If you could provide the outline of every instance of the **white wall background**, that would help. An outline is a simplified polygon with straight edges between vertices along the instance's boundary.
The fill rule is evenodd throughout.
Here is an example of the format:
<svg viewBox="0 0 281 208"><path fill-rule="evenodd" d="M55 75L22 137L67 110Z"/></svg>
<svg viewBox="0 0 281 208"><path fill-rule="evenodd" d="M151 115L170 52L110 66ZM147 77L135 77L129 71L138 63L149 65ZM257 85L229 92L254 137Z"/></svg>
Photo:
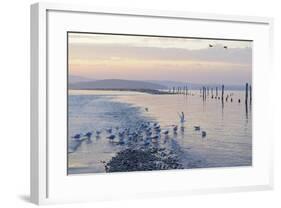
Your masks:
<svg viewBox="0 0 281 208"><path fill-rule="evenodd" d="M8 0L1 2L0 13L0 88L1 92L0 109L0 207L34 207L28 202L29 192L29 86L29 42L29 30L30 26L29 21L29 5L36 1L24 0ZM181 197L161 198L153 199L106 202L95 204L89 204L59 205L53 207L121 207L125 208L138 207L214 207L218 208L223 207L233 208L242 207L281 207L281 182L280 178L281 174L281 135L279 130L281 126L281 111L279 106L281 106L281 75L280 71L281 63L280 59L281 45L281 15L279 1L269 0L262 0L258 1L250 0L176 0L99 0L75 0L63 1L57 0L56 2L65 2L92 4L103 6L148 9L177 10L183 10L195 12L201 12L257 16L269 16L275 18L274 39L274 51L275 55L274 68L274 73L272 77L272 93L276 101L274 105L275 116L274 121L273 128L275 139L275 191L200 195Z"/></svg>

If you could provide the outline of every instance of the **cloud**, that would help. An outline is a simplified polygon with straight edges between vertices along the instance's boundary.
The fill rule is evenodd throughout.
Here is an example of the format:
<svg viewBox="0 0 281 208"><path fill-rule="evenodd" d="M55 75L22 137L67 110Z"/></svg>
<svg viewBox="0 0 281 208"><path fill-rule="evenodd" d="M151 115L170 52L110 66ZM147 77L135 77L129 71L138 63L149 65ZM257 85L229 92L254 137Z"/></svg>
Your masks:
<svg viewBox="0 0 281 208"><path fill-rule="evenodd" d="M100 41L89 41L90 37L83 37L84 41L72 41L69 45L69 52L70 74L74 74L82 76L88 76L98 78L155 79L172 79L176 81L181 81L200 82L220 82L224 80L230 83L239 83L251 81L252 61L252 53L251 42L242 41L241 44L236 41L234 46L232 41L212 41L213 47L206 46L208 40L188 41L174 39L167 41L160 38L145 38L134 42L132 37L126 41L123 36L121 41L116 41L100 36ZM189 48L189 44L204 44L195 50L193 46ZM224 49L223 45L232 45L228 49ZM169 47L165 47L160 44L170 44Z"/></svg>
<svg viewBox="0 0 281 208"><path fill-rule="evenodd" d="M117 44L105 45L97 45L75 44L69 46L70 58L76 59L93 60L108 59L111 57L115 57L127 59L154 60L174 60L176 61L183 60L224 62L240 64L252 64L252 48L234 48L224 49L221 45L217 45L212 48L208 48L197 50L193 50L177 48L169 48L145 47L134 47L123 45L121 46Z"/></svg>

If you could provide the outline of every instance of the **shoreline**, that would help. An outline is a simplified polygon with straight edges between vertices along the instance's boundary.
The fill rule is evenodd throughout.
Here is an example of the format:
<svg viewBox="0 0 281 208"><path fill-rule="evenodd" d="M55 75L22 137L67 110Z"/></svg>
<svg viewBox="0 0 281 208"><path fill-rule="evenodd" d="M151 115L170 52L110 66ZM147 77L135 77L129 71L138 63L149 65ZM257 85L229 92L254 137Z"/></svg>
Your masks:
<svg viewBox="0 0 281 208"><path fill-rule="evenodd" d="M91 89L93 88L85 89L87 88L83 89L70 89L72 88L68 89L69 90L89 91L92 91L90 90L99 91L116 91L123 92L121 91L133 92L137 92L150 94L155 95L162 95L171 94L171 95L174 93L162 91L154 89L113 89L107 88Z"/></svg>

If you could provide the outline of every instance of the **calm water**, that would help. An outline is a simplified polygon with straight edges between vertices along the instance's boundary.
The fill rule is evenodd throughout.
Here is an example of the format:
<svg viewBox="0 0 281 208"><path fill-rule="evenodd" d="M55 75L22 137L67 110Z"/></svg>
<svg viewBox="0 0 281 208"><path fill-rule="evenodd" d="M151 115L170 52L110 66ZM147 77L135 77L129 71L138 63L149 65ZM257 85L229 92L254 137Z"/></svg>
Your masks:
<svg viewBox="0 0 281 208"><path fill-rule="evenodd" d="M153 145L162 146L173 150L177 153L181 161L185 168L225 167L240 166L248 166L252 164L252 121L251 108L246 111L244 100L244 92L238 91L226 92L225 95L233 93L233 101L231 104L230 99L222 105L220 100L208 98L204 103L199 95L199 91L193 91L194 96L176 95L152 95L143 93L129 92L103 91L69 91L69 136L68 140L69 148L68 161L69 173L86 173L105 172L103 161L107 162L119 151L132 145L140 145L138 144L132 144L118 145L108 141L105 129L109 128L113 128L114 133L118 133L117 127L120 129L125 128L129 128L133 130L143 122L148 121L160 123L162 129L169 129L169 136L162 135L158 143ZM103 131L99 137L94 136L91 140L84 140L79 147L71 137L78 133L85 133L94 130L98 130ZM180 127L178 112L184 112L186 119L182 129ZM200 131L195 131L193 126L200 126L202 131L206 131L207 136L203 139ZM172 125L178 125L179 129L177 134L173 134L172 129ZM242 103L237 103L240 97Z"/></svg>

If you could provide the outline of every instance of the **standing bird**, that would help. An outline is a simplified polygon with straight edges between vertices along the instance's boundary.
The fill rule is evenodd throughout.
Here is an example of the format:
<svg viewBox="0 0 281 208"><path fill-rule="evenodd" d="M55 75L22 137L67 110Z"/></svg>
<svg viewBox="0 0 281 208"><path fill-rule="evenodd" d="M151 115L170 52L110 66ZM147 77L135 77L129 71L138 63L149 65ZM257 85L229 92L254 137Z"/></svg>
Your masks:
<svg viewBox="0 0 281 208"><path fill-rule="evenodd" d="M105 130L109 133L112 133L112 128L108 128Z"/></svg>
<svg viewBox="0 0 281 208"><path fill-rule="evenodd" d="M119 137L123 137L125 135L125 131L122 131L118 132Z"/></svg>
<svg viewBox="0 0 281 208"><path fill-rule="evenodd" d="M163 133L163 134L168 135L169 133L169 131L168 130L164 130Z"/></svg>
<svg viewBox="0 0 281 208"><path fill-rule="evenodd" d="M180 112L182 113L178 113L180 120L180 121L182 125L185 121L185 117L184 112Z"/></svg>
<svg viewBox="0 0 281 208"><path fill-rule="evenodd" d="M161 130L161 129L160 125L156 125L158 126L154 126L154 130L159 131L157 130Z"/></svg>
<svg viewBox="0 0 281 208"><path fill-rule="evenodd" d="M200 126L194 126L195 131L200 131Z"/></svg>
<svg viewBox="0 0 281 208"><path fill-rule="evenodd" d="M97 130L96 132L96 136L99 137L101 133L102 132Z"/></svg>
<svg viewBox="0 0 281 208"><path fill-rule="evenodd" d="M207 134L206 131L202 131L202 136L203 138L206 137Z"/></svg>
<svg viewBox="0 0 281 208"><path fill-rule="evenodd" d="M145 111L148 112L148 108L146 106Z"/></svg>
<svg viewBox="0 0 281 208"><path fill-rule="evenodd" d="M212 48L214 46L211 44L209 44L209 47Z"/></svg>
<svg viewBox="0 0 281 208"><path fill-rule="evenodd" d="M174 127L173 125L173 131L176 132L177 132L178 128L179 127L175 125Z"/></svg>
<svg viewBox="0 0 281 208"><path fill-rule="evenodd" d="M146 146L150 145L150 139L148 137L144 142L145 147Z"/></svg>
<svg viewBox="0 0 281 208"><path fill-rule="evenodd" d="M87 132L84 136L88 138L86 139L91 139L92 133L93 132Z"/></svg>
<svg viewBox="0 0 281 208"><path fill-rule="evenodd" d="M107 139L113 140L115 137L116 136L112 134L106 138L109 138Z"/></svg>
<svg viewBox="0 0 281 208"><path fill-rule="evenodd" d="M81 134L77 134L72 137L73 138L77 140L79 140L81 138Z"/></svg>

